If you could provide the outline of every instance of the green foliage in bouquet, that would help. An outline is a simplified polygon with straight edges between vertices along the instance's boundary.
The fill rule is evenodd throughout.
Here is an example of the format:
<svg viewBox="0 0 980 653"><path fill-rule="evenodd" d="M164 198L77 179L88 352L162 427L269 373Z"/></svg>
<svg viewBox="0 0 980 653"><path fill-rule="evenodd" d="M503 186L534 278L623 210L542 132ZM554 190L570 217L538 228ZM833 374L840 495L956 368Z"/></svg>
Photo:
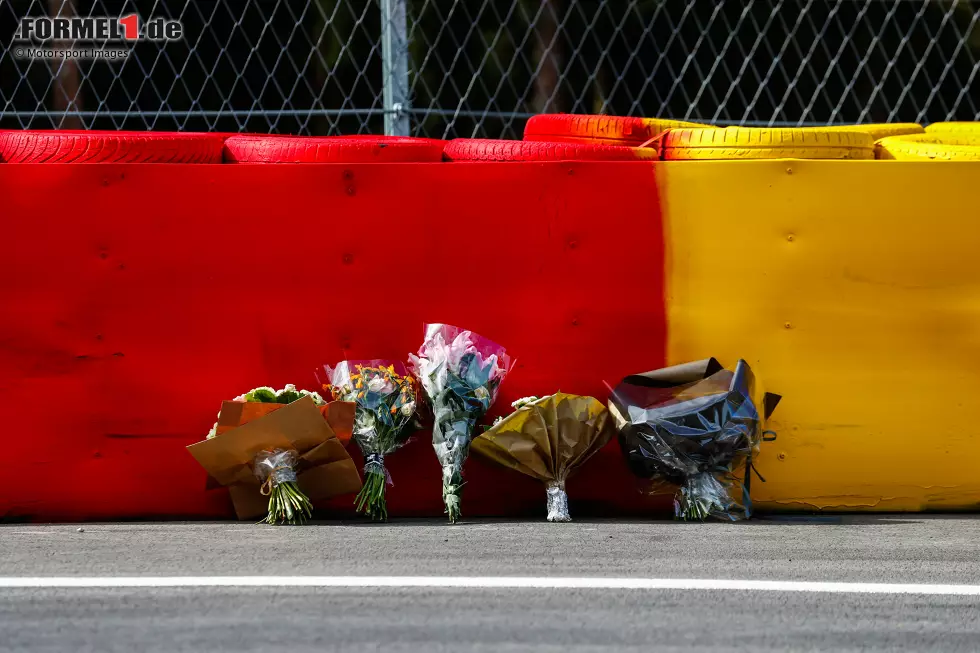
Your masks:
<svg viewBox="0 0 980 653"><path fill-rule="evenodd" d="M315 405L322 406L327 402L316 392L299 389L293 384L288 384L280 391L267 386L258 387L242 395L235 397L233 401L251 403L264 403L289 404L307 396L311 397ZM209 440L215 437L218 425L216 421L206 436Z"/></svg>
<svg viewBox="0 0 980 653"><path fill-rule="evenodd" d="M267 403L290 404L306 396L310 396L316 405L323 405L325 402L318 393L297 389L295 385L291 384L287 384L284 389L276 391L272 388L267 386L256 388L236 399L251 403Z"/></svg>

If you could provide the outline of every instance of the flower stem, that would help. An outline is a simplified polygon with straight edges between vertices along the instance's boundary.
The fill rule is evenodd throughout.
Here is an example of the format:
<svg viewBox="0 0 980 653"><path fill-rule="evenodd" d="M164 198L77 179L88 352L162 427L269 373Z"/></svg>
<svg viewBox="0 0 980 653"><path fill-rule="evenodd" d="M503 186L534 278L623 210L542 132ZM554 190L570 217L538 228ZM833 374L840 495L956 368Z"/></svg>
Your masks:
<svg viewBox="0 0 980 653"><path fill-rule="evenodd" d="M305 523L312 514L312 505L308 497L300 491L294 482L286 481L276 485L270 492L267 516L259 523L296 525Z"/></svg>
<svg viewBox="0 0 980 653"><path fill-rule="evenodd" d="M458 467L453 466L451 471L444 467L443 474L443 498L445 507L445 511L451 524L458 523L461 519L461 501L462 491L464 483L461 472Z"/></svg>
<svg viewBox="0 0 980 653"><path fill-rule="evenodd" d="M385 495L387 476L383 468L378 465L373 465L366 469L363 486L355 499L356 510L367 515L376 520L387 521L388 516Z"/></svg>

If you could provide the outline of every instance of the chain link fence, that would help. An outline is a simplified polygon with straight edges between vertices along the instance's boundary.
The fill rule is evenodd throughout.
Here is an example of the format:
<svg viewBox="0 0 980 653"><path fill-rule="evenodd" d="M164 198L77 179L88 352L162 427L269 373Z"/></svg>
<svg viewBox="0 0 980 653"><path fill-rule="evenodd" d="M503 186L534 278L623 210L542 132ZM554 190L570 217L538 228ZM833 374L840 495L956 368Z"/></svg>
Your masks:
<svg viewBox="0 0 980 653"><path fill-rule="evenodd" d="M437 137L520 137L526 118L538 112L600 113L674 118L718 124L785 125L904 121L980 120L980 2L967 0L181 0L0 0L0 127L241 131L308 134L399 133ZM32 59L17 55L14 37L23 16L121 16L131 14L180 20L184 38L171 43L137 42L122 61Z"/></svg>

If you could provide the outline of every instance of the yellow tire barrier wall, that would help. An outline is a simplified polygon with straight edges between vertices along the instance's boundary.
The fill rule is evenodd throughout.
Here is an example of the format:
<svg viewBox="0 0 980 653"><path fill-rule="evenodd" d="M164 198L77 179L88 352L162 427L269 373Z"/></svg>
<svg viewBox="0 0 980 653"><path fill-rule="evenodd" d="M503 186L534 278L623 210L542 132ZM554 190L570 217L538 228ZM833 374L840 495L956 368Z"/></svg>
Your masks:
<svg viewBox="0 0 980 653"><path fill-rule="evenodd" d="M679 162L659 163L667 243L668 359L672 364L716 355L729 365L744 356L770 390L785 395L772 423L779 440L764 446L758 466L769 483L752 483L753 495L760 507L770 509L871 510L978 509L980 502L980 223L976 219L976 190L980 185L980 163L822 161Z"/></svg>

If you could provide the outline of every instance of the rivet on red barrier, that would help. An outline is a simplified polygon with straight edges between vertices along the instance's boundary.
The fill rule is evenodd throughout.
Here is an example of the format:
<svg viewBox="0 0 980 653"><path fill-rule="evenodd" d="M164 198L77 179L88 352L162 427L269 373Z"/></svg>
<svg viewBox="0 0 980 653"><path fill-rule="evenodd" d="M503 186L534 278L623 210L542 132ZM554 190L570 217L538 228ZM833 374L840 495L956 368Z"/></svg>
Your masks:
<svg viewBox="0 0 980 653"><path fill-rule="evenodd" d="M348 186L346 189L346 193L350 196L354 196L356 193L356 189L352 186Z"/></svg>
<svg viewBox="0 0 980 653"><path fill-rule="evenodd" d="M571 239L567 241L567 245L569 249L576 249L578 244L577 240L573 239Z"/></svg>
<svg viewBox="0 0 980 653"><path fill-rule="evenodd" d="M349 265L353 263L354 258L353 255L349 254L344 254L342 260L345 265Z"/></svg>
<svg viewBox="0 0 980 653"><path fill-rule="evenodd" d="M571 322L572 326L577 326L579 325L579 321L578 318L573 318Z"/></svg>
<svg viewBox="0 0 980 653"><path fill-rule="evenodd" d="M107 251L103 250L99 252L99 258L103 260L107 259L109 255Z"/></svg>
<svg viewBox="0 0 980 653"><path fill-rule="evenodd" d="M344 179L349 180L353 179L354 175L353 171L348 169L344 171L343 176Z"/></svg>

